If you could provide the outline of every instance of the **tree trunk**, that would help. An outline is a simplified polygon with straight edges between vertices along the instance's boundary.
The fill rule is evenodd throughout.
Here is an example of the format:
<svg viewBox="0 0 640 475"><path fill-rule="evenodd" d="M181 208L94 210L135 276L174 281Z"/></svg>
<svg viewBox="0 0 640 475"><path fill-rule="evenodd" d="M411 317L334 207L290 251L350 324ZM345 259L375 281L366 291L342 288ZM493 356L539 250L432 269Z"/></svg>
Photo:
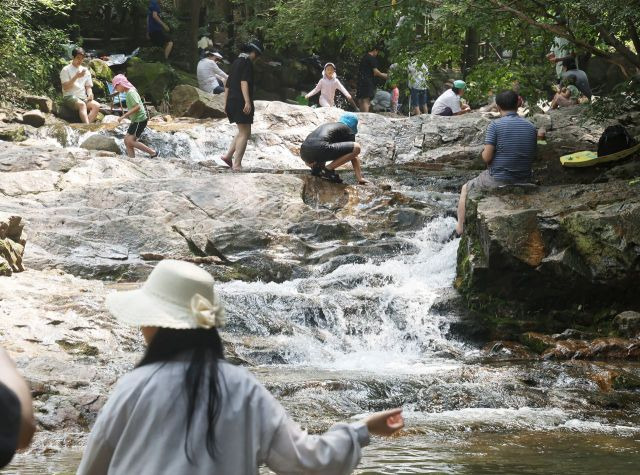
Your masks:
<svg viewBox="0 0 640 475"><path fill-rule="evenodd" d="M110 51L110 44L112 33L112 16L113 8L111 3L105 3L104 13L105 17L104 20L103 43L103 47L106 51Z"/></svg>
<svg viewBox="0 0 640 475"><path fill-rule="evenodd" d="M466 29L465 38L465 46L463 56L463 75L465 76L478 62L479 43L480 43L478 30L470 27Z"/></svg>

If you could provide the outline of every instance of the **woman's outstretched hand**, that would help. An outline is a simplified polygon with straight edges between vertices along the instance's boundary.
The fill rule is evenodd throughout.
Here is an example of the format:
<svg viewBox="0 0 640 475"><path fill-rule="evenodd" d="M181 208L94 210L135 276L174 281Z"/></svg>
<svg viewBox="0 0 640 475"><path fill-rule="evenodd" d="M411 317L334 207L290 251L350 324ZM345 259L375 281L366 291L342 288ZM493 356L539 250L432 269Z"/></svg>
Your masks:
<svg viewBox="0 0 640 475"><path fill-rule="evenodd" d="M375 413L364 419L364 421L367 426L370 433L375 435L386 436L392 435L396 432L404 427L404 420L402 414L402 408L398 408L396 409L388 410Z"/></svg>

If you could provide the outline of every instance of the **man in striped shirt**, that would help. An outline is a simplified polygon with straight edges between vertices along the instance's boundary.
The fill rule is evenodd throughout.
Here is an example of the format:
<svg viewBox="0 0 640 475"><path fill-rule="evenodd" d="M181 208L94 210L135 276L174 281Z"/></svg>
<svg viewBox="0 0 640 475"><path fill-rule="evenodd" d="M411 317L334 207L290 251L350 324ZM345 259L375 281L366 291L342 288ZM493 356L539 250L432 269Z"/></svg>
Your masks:
<svg viewBox="0 0 640 475"><path fill-rule="evenodd" d="M488 168L477 177L463 185L458 206L458 222L456 229L458 236L462 234L464 226L466 196L471 189L494 188L504 185L518 183L530 183L532 178L532 163L536 155L537 139L536 129L530 121L517 116L518 100L518 94L513 91L506 91L496 95L496 103L501 114L501 118L494 121L488 126L482 157Z"/></svg>

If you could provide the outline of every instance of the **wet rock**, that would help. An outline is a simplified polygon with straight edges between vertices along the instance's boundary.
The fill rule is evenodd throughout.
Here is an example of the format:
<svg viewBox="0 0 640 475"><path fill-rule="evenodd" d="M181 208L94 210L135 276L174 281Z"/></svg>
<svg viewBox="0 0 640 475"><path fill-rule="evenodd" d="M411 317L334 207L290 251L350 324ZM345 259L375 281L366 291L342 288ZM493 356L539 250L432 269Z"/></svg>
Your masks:
<svg viewBox="0 0 640 475"><path fill-rule="evenodd" d="M640 200L636 190L625 181L615 181L607 184L534 188L527 191L506 189L498 193L471 193L467 201L465 231L458 250L457 288L468 298L480 299L482 307L495 312L498 307L515 314L512 320L517 327L519 321L528 322L532 313L547 314L552 310L565 312L563 319L543 318L538 320L537 331L560 331L576 324L598 327L600 314L619 304L640 307L640 295L627 284L640 278L636 263L640 257Z"/></svg>
<svg viewBox="0 0 640 475"><path fill-rule="evenodd" d="M0 127L0 140L12 142L18 142L26 140L27 138L25 127L23 125L15 124L2 124Z"/></svg>
<svg viewBox="0 0 640 475"><path fill-rule="evenodd" d="M556 346L556 344L552 337L545 335L533 332L529 332L521 335L521 340L522 344L536 353L540 354L544 353L548 349Z"/></svg>
<svg viewBox="0 0 640 475"><path fill-rule="evenodd" d="M640 313L632 311L626 311L617 315L614 319L614 325L617 329L620 335L626 337L635 337L640 336Z"/></svg>
<svg viewBox="0 0 640 475"><path fill-rule="evenodd" d="M595 334L589 333L574 329L567 329L559 334L555 334L551 337L556 340L580 339L591 339L595 337Z"/></svg>
<svg viewBox="0 0 640 475"><path fill-rule="evenodd" d="M171 105L173 114L177 116L191 117L196 119L209 118L222 118L226 117L224 110L224 94L210 94L190 85L179 85L171 92Z"/></svg>
<svg viewBox="0 0 640 475"><path fill-rule="evenodd" d="M500 341L496 342L490 342L484 346L483 351L487 353L489 357L504 359L536 359L538 356L534 353L525 345L509 341Z"/></svg>
<svg viewBox="0 0 640 475"><path fill-rule="evenodd" d="M39 110L44 113L53 113L53 100L46 96L26 95L22 99L26 104Z"/></svg>
<svg viewBox="0 0 640 475"><path fill-rule="evenodd" d="M40 110L35 109L24 113L22 119L24 123L30 125L34 127L40 127L45 124L46 119L44 115Z"/></svg>
<svg viewBox="0 0 640 475"><path fill-rule="evenodd" d="M120 147L114 138L100 134L92 134L81 143L80 147L90 150L102 150L116 153L117 154L121 153Z"/></svg>

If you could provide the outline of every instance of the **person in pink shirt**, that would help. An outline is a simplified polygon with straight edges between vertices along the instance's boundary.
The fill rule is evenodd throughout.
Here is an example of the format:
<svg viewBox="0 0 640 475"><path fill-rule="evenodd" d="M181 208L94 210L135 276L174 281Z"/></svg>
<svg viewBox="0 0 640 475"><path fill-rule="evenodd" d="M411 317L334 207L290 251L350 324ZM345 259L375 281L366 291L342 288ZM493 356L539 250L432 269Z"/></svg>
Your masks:
<svg viewBox="0 0 640 475"><path fill-rule="evenodd" d="M324 67L323 74L316 87L305 96L307 99L320 92L319 105L322 107L331 107L335 106L335 102L334 102L336 89L338 89L347 99L358 112L359 110L355 102L352 97L336 76L336 69L334 63L327 63Z"/></svg>

